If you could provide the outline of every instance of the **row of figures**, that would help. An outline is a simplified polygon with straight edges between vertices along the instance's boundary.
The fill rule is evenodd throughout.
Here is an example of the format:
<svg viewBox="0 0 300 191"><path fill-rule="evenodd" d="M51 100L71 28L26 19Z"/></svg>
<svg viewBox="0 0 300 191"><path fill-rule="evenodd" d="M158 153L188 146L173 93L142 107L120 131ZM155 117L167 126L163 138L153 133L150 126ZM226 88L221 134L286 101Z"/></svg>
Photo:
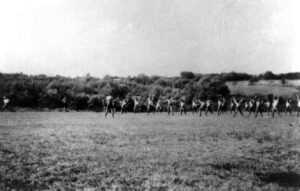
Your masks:
<svg viewBox="0 0 300 191"><path fill-rule="evenodd" d="M224 96L219 95L217 102L217 114L218 116L227 111L229 106L230 113L233 113L233 118L238 114L245 116L243 112L248 112L250 117L252 112L256 118L260 114L263 118L263 112L267 112L268 116L271 112L273 118L276 112L280 117L279 107L279 103L280 97L274 95L271 100L261 97L256 96L252 98L242 98L238 99L232 96L229 101L228 105ZM189 107L193 114L199 112L199 116L202 116L202 111L206 115L209 113L213 114L213 108L214 104L211 99L206 99L206 100L195 98L192 99L191 106L187 105L185 96L183 96L179 99L175 99L169 96L167 99L163 100L159 98L155 99L152 95L147 98L146 103L147 111L148 115L152 112L162 112L163 108L166 108L168 115L174 115L174 111L173 107L177 104L179 107L180 115L187 113ZM138 108L142 105L140 96L133 96L133 97L120 100L119 103L121 110L122 114L127 112L128 108L128 104L131 98L133 101L133 112L136 113ZM113 117L116 110L116 103L111 95L109 95L102 101L104 108L105 109L105 118L110 111ZM285 98L285 116L289 112L292 116L292 98ZM297 117L299 117L300 109L300 100L297 94Z"/></svg>
<svg viewBox="0 0 300 191"><path fill-rule="evenodd" d="M232 96L229 101L228 105L225 98L219 94L217 102L217 115L220 115L228 110L228 106L230 113L234 112L233 117L235 117L238 113L244 116L244 112L248 112L250 117L252 112L256 118L259 114L263 117L263 112L271 113L273 118L276 112L280 117L279 107L278 109L280 97L274 95L272 99L268 99L261 97L256 96L252 98L242 98L238 99ZM163 100L159 98L155 98L155 96L151 95L146 100L146 106L148 115L152 112L162 112L164 108L166 108L168 115L174 115L174 111L173 107L176 105L179 105L180 115L186 114L189 107L193 114L199 112L199 116L202 116L202 111L206 115L209 113L213 114L213 108L214 104L211 99L202 100L204 99L193 98L192 101L191 106L187 105L185 96L183 96L179 99L175 99L170 96L167 99ZM133 111L135 114L140 106L144 105L141 100L141 96L128 97L124 99L115 99L112 95L108 95L102 100L102 104L104 108L105 114L105 118L110 111L114 117L117 105L120 106L122 115L128 111L129 102L132 101L133 103ZM292 116L292 112L293 99L289 97L285 99L285 115L289 112ZM7 109L10 102L8 98L4 96L2 109ZM61 101L63 106L63 110L67 112L67 106L68 104L65 96ZM297 117L299 117L300 109L300 100L297 94ZM115 100L119 100L119 105L117 101Z"/></svg>

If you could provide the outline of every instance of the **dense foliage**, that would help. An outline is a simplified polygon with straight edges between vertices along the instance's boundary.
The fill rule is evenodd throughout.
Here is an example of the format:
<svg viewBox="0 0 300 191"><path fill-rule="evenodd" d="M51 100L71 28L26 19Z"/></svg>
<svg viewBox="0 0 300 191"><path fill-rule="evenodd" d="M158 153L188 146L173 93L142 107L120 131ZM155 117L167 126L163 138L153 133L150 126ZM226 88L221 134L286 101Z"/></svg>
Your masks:
<svg viewBox="0 0 300 191"><path fill-rule="evenodd" d="M204 98L209 98L215 100L217 95L221 94L226 97L231 93L225 83L227 81L232 81L249 80L250 82L261 79L279 79L283 80L300 78L300 73L274 74L269 71L256 76L243 73L236 73L236 72L217 74L199 74L187 71L182 71L179 76L172 77L150 76L143 74L132 77L116 77L108 75L102 78L91 77L88 73L85 77L80 77L72 78L60 76L32 75L26 75L21 73L13 74L8 74L0 73L0 96L7 96L10 100L10 105L14 107L21 107L37 109L47 108L52 109L63 107L62 99L66 97L69 109L84 110L88 109L97 111L102 109L101 99L110 93L118 100L126 97L137 96L142 96L142 103L146 103L146 98L150 95L154 95L156 99L160 96L161 100L171 96L177 99L184 95L188 104L190 104L193 97Z"/></svg>
<svg viewBox="0 0 300 191"><path fill-rule="evenodd" d="M259 80L284 80L286 79L291 80L300 79L300 72L284 73L278 74L274 74L274 73L270 71L265 71L267 72L257 75L253 75L245 73L238 73L234 72L228 73L224 73L220 74L224 77L225 77L226 81L235 81L250 80L254 81Z"/></svg>
<svg viewBox="0 0 300 191"><path fill-rule="evenodd" d="M133 77L127 77L123 78L110 76L106 75L103 79L89 76L72 78L57 76L51 77L44 75L39 75L31 76L23 74L6 74L0 73L0 96L6 96L11 100L10 105L16 107L24 107L37 109L46 108L52 109L63 107L62 99L66 97L70 109L83 110L89 109L94 110L98 110L102 108L101 100L110 93L118 100L126 97L141 96L144 103L149 95L154 95L156 99L159 97L163 99L171 96L177 99L184 94L187 98L187 102L190 103L193 97L209 97L213 100L218 93L226 96L230 93L228 88L225 84L225 78L218 74L198 75L191 72L182 72L179 77L171 77L149 76L143 74Z"/></svg>

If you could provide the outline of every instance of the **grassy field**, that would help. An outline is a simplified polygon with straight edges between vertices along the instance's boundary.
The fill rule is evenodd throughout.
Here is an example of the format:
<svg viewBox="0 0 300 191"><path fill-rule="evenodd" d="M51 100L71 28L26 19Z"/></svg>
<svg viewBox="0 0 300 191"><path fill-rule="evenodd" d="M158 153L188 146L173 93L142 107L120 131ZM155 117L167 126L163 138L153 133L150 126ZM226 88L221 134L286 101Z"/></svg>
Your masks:
<svg viewBox="0 0 300 191"><path fill-rule="evenodd" d="M261 81L257 82L253 85L249 85L249 81L228 82L225 84L229 87L231 94L236 94L249 95L260 94L265 95L270 94L274 94L282 96L293 96L296 94L300 94L300 80L286 80L286 84L284 85L281 84L281 80L259 80Z"/></svg>
<svg viewBox="0 0 300 191"><path fill-rule="evenodd" d="M71 112L67 113L51 112L19 112L13 113L1 112L0 120L0 190L145 190L300 190L300 118L292 117L272 118L268 116L261 118L243 118L239 116L233 119L230 115L201 117L194 115L180 116L177 112L174 117L169 117L164 113L157 115L136 114L116 115L115 120L109 116L106 120L103 113L83 112Z"/></svg>

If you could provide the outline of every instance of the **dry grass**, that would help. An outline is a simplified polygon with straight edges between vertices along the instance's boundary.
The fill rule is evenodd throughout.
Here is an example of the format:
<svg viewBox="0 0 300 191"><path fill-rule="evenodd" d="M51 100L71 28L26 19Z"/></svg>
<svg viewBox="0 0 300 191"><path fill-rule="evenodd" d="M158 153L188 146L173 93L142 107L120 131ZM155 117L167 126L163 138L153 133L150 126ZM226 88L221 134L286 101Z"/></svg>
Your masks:
<svg viewBox="0 0 300 191"><path fill-rule="evenodd" d="M85 190L214 190L300 190L300 124L299 118L291 117L273 119L268 116L261 118L233 118L229 115L217 117L211 116L201 118L195 115L167 117L166 113L156 115L136 114L118 115L113 120L110 115L105 121L103 113L79 112L62 113L56 112L21 112L17 113L0 113L0 190Z"/></svg>

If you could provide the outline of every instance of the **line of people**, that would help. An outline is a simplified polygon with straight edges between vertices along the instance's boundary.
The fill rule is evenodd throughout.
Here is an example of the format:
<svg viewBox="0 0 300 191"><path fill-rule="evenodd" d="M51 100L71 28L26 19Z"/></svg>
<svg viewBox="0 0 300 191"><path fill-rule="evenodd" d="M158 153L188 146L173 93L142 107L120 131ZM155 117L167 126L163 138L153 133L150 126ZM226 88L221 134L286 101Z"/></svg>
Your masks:
<svg viewBox="0 0 300 191"><path fill-rule="evenodd" d="M174 106L179 105L180 115L187 114L187 110L190 109L193 114L199 112L199 116L202 116L202 111L206 115L209 113L213 114L213 103L211 99L203 99L193 98L190 106L186 104L186 98L187 97L183 96L177 100L170 96L167 99L163 100L159 98L155 98L152 94L147 99L146 104L148 116L151 113L162 112L163 108L165 107L167 111L168 115L174 115ZM268 116L271 112L273 118L276 112L281 118L279 107L279 97L274 95L272 100L267 99L262 97L244 98L235 98L235 96L232 96L229 101L229 109L230 113L233 113L234 118L238 113L243 116L245 116L244 112L248 112L250 117L253 112L255 119L260 114L261 117L263 117L263 113L267 112ZM116 104L113 97L110 95L103 100L103 104L105 112L105 118L110 111L114 117L116 109ZM217 102L217 114L218 116L227 111L227 105L225 97L219 95ZM132 96L133 104L133 112L136 113L138 108L142 105L140 96ZM285 115L289 112L292 116L292 98L285 98ZM130 98L126 98L120 101L121 113L126 113L128 105ZM299 117L300 109L300 100L297 94L297 117Z"/></svg>
<svg viewBox="0 0 300 191"><path fill-rule="evenodd" d="M233 96L229 99L229 103L227 103L225 97L219 95L217 99L217 114L218 116L227 111L227 105L231 114L232 112L234 118L238 113L245 117L244 112L248 112L249 116L253 113L256 118L260 114L263 118L263 113L266 112L269 116L270 112L274 118L276 112L280 117L279 105L280 97L273 95L273 99L267 99L269 98L255 96L255 97L240 98L236 98ZM192 101L191 106L187 105L185 95L178 99L175 99L170 96L163 100L152 95L147 98L146 103L147 111L148 115L151 113L162 112L164 107L166 108L168 115L174 115L174 108L176 105L179 106L180 115L187 114L189 108L192 112L194 114L199 112L199 116L202 116L202 111L206 115L209 113L213 114L213 103L211 99L203 99L193 98ZM121 113L127 113L130 100L134 101L133 102L133 112L136 113L139 107L143 105L141 96L134 96L123 99L115 99L111 94L102 99L102 104L104 108L105 114L105 118L110 111L113 117L116 111L116 107L119 105ZM288 112L292 116L293 109L292 105L296 102L297 112L297 117L299 117L300 111L300 99L298 95L296 95L296 101L295 101L290 97L284 99L284 110L285 116ZM10 102L8 98L4 96L3 101L2 110L7 109ZM63 110L66 111L67 109L67 99L64 97L61 101L63 105ZM119 100L119 104L115 101Z"/></svg>

